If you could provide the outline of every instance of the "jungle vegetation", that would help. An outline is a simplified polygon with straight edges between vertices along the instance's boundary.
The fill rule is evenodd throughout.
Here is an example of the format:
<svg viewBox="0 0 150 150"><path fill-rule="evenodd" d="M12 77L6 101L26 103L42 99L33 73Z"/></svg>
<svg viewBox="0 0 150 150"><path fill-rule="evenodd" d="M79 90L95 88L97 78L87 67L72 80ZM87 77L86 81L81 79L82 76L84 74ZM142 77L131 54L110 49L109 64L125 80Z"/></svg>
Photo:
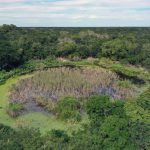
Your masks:
<svg viewBox="0 0 150 150"><path fill-rule="evenodd" d="M150 150L150 54L150 28L55 28L28 28L18 27L14 25L2 25L0 28L0 150Z"/></svg>

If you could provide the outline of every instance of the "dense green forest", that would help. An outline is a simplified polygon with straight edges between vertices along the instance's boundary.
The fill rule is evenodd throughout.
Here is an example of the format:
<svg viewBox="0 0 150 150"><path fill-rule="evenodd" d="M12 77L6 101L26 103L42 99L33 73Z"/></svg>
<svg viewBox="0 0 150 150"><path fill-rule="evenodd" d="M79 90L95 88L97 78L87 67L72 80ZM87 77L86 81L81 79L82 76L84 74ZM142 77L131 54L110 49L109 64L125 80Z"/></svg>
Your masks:
<svg viewBox="0 0 150 150"><path fill-rule="evenodd" d="M0 150L150 150L150 54L150 28L86 28L33 28L17 27L14 25L2 25L0 28Z"/></svg>
<svg viewBox="0 0 150 150"><path fill-rule="evenodd" d="M149 68L150 64L150 28L19 28L13 25L4 25L0 27L0 69L11 69L22 64L27 61L33 59L44 59L51 56L58 57L66 57L75 60L82 59L90 57L99 58L103 57L110 58L114 60L118 60L124 63L128 63L137 65L141 65L145 67Z"/></svg>

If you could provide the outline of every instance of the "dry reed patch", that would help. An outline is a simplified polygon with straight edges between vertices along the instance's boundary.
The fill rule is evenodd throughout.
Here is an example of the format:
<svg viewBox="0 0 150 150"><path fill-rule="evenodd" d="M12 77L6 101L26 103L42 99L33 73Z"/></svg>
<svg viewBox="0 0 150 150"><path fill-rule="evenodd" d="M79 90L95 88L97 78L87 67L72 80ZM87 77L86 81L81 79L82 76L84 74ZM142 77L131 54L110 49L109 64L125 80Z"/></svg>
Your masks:
<svg viewBox="0 0 150 150"><path fill-rule="evenodd" d="M36 73L33 77L27 79L23 79L11 88L10 101L12 103L18 102L21 103L26 103L33 100L36 102L40 105L45 107L46 106L50 111L57 101L63 97L69 96L74 97L79 100L82 97L87 97L93 94L102 94L111 96L112 99L124 99L128 97L131 97L135 95L135 89L132 87L127 88L118 86L117 82L119 78L116 74L110 71L100 68L70 68L63 67L59 68L53 68L49 69L46 71L40 71Z"/></svg>

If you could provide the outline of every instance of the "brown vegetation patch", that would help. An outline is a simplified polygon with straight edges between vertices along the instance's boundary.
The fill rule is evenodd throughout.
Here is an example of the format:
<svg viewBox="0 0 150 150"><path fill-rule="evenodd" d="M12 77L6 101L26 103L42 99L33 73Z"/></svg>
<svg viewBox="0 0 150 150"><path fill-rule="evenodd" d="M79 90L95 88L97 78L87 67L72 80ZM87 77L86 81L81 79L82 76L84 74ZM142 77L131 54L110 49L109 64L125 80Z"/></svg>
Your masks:
<svg viewBox="0 0 150 150"><path fill-rule="evenodd" d="M110 71L102 69L103 68L86 68L82 69L76 68L67 68L63 67L61 68L52 68L46 71L40 71L36 73L33 77L25 79L23 79L11 88L10 101L12 103L18 102L21 103L26 103L33 100L39 104L41 106L49 106L49 110L60 98L67 96L75 97L75 98L79 99L82 97L87 97L93 94L102 94L111 96L114 99L125 99L125 98L133 96L135 93L135 89L130 87L131 88L127 88L119 87L117 84L118 79L119 81L119 77L114 73Z"/></svg>

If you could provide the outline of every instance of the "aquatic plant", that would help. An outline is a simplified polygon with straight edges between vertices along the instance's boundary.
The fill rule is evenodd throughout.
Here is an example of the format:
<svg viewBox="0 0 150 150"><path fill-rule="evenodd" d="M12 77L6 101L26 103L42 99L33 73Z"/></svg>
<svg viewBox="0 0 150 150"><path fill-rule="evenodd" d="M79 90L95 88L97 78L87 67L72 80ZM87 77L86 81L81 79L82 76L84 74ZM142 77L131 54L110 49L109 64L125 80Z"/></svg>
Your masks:
<svg viewBox="0 0 150 150"><path fill-rule="evenodd" d="M53 68L49 69L46 71L38 71L33 77L20 80L18 84L14 85L11 89L10 99L9 99L11 103L26 103L30 101L34 101L41 106L47 107L50 111L52 109L59 99L60 99L67 96L73 97L79 100L82 97L87 97L94 94L108 95L109 96L113 99L125 99L125 98L134 96L135 92L135 88L131 86L130 87L126 87L120 86L118 84L119 77L114 73L108 70L107 70L100 68L89 68L91 67L83 68L73 68L62 67L58 68Z"/></svg>

